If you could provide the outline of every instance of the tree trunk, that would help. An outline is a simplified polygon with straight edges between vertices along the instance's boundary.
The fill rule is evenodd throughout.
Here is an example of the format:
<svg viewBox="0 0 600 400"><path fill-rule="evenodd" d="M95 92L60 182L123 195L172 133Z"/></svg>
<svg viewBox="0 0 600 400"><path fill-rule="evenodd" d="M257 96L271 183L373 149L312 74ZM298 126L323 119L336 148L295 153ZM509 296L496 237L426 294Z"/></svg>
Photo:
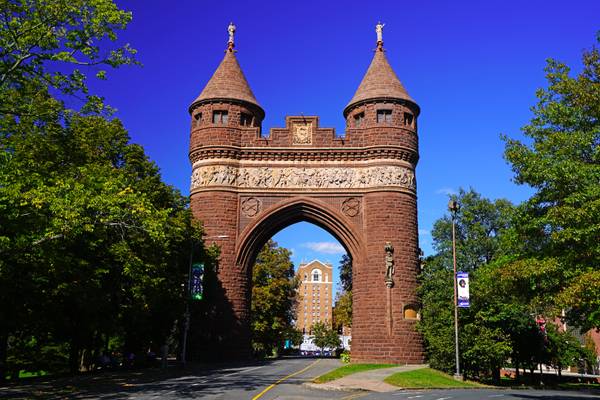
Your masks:
<svg viewBox="0 0 600 400"><path fill-rule="evenodd" d="M69 369L72 374L77 374L79 371L80 361L79 357L79 353L80 353L78 344L75 343L75 340L72 340L69 352Z"/></svg>
<svg viewBox="0 0 600 400"><path fill-rule="evenodd" d="M500 375L500 367L494 367L492 371L492 378L495 385L499 385L501 376Z"/></svg>
<svg viewBox="0 0 600 400"><path fill-rule="evenodd" d="M0 382L4 382L6 378L7 370L6 359L7 361L8 338L8 333L4 332L0 334Z"/></svg>
<svg viewBox="0 0 600 400"><path fill-rule="evenodd" d="M515 367L515 378L517 382L517 384L520 380L519 362L519 359L515 357L514 359Z"/></svg>

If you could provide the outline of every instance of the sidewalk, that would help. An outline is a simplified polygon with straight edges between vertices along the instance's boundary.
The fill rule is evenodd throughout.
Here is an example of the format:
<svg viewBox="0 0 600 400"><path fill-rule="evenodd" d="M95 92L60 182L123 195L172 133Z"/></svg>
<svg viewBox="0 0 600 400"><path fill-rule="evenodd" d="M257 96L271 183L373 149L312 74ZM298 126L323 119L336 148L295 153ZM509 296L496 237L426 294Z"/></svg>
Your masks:
<svg viewBox="0 0 600 400"><path fill-rule="evenodd" d="M311 383L306 383L307 386L318 389L331 390L361 390L377 392L389 392L399 390L397 386L390 385L382 381L387 377L395 373L419 369L427 367L427 365L407 365L395 367L378 369L356 373L336 380L321 384Z"/></svg>

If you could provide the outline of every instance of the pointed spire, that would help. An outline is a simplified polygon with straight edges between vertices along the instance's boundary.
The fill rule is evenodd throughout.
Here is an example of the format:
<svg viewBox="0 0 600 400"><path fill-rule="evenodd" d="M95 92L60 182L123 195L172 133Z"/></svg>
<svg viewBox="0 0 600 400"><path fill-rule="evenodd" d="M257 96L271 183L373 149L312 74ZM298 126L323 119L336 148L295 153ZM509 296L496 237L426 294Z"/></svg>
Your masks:
<svg viewBox="0 0 600 400"><path fill-rule="evenodd" d="M228 28L229 35L228 46L223 59L206 85L200 94L192 103L190 108L201 102L206 102L212 100L236 100L252 104L259 109L264 117L264 112L255 97L238 62L233 49L234 45L234 38L235 26L231 22Z"/></svg>
<svg viewBox="0 0 600 400"><path fill-rule="evenodd" d="M351 108L359 103L368 100L374 100L378 99L385 100L403 100L417 104L410 96L400 81L387 60L383 47L383 40L382 35L384 24L379 23L376 25L377 41L377 46L373 59L367 71L353 97L344 110L344 116L346 116Z"/></svg>

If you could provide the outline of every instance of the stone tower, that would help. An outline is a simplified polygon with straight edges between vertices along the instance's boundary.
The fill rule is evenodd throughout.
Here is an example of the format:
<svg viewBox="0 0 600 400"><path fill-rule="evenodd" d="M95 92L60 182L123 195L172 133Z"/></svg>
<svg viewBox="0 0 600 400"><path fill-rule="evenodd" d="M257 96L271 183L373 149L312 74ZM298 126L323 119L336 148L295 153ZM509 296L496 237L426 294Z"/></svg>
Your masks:
<svg viewBox="0 0 600 400"><path fill-rule="evenodd" d="M415 332L415 322L419 316L418 301L415 292L419 261L416 193L384 189L364 193L364 208L373 212L365 212L367 267L359 269L354 268L353 289L352 360L390 361L414 363L423 360L421 337ZM361 137L363 146L381 149L380 158L388 158L414 172L419 157L418 152L417 119L420 109L416 102L411 98L391 67L386 57L382 40L378 40L374 56L368 69L353 97L343 112L346 122L346 137ZM388 269L369 268L382 262L382 253L387 242L391 243L392 265L396 279L388 280ZM386 281L386 287L381 286Z"/></svg>
<svg viewBox="0 0 600 400"><path fill-rule="evenodd" d="M423 361L422 340L414 328L419 315L415 289L418 270L418 246L415 169L418 159L417 119L420 108L408 94L386 59L379 23L377 47L371 65L343 114L347 122L345 136L337 136L333 129L320 127L317 116L287 116L284 127L271 129L268 136L261 136L261 124L265 114L253 94L235 56L232 27L225 56L199 97L190 106L191 121L190 158L192 165L191 208L194 216L203 222L207 244L216 243L221 249L217 274L219 285L212 301L216 304L210 324L211 338L195 349L205 355L213 353L223 357L241 358L250 355L250 319L251 272L256 256L266 241L281 229L300 221L312 222L333 234L347 250L353 261L353 295L352 358L356 361L418 363ZM193 329L189 340L195 341Z"/></svg>
<svg viewBox="0 0 600 400"><path fill-rule="evenodd" d="M248 137L260 136L261 123L265 115L264 111L258 103L243 73L235 55L234 44L231 37L224 57L206 86L189 107L191 117L190 160L195 168L204 165L214 166L212 159L225 159L225 165L236 167L240 156L240 148ZM219 190L191 192L191 208L194 216L201 220L205 229L206 242L219 244L221 251L218 270L219 284L219 301L216 320L211 322L215 331L210 340L200 344L197 353L210 356L215 349L214 357L220 356L238 358L243 358L250 355L249 316L251 286L251 269L241 272L234 267L238 217L238 194L230 188L220 188Z"/></svg>

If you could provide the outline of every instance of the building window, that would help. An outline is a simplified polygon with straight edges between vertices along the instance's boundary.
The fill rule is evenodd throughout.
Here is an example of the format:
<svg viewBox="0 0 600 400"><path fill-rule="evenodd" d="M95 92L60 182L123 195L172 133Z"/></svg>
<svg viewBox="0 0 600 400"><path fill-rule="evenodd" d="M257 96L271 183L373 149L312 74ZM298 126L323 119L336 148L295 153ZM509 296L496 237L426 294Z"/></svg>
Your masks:
<svg viewBox="0 0 600 400"><path fill-rule="evenodd" d="M247 127L252 126L252 122L253 118L252 115L245 113L241 113L240 116L240 125L245 126Z"/></svg>
<svg viewBox="0 0 600 400"><path fill-rule="evenodd" d="M228 121L228 111L222 110L216 110L218 111L213 111L213 124L226 125Z"/></svg>
<svg viewBox="0 0 600 400"><path fill-rule="evenodd" d="M321 280L321 271L317 269L314 269L311 274L314 282L320 282Z"/></svg>
<svg viewBox="0 0 600 400"><path fill-rule="evenodd" d="M420 319L420 314L417 308L413 305L406 305L404 308L404 318L407 319Z"/></svg>
<svg viewBox="0 0 600 400"><path fill-rule="evenodd" d="M412 114L410 113L406 113L405 111L404 116L404 125L407 126L411 126L412 128L413 122L413 118L414 118Z"/></svg>
<svg viewBox="0 0 600 400"><path fill-rule="evenodd" d="M354 115L354 127L356 128L360 128L363 126L364 118L364 112L361 112L361 113Z"/></svg>
<svg viewBox="0 0 600 400"><path fill-rule="evenodd" d="M377 123L380 124L391 124L392 122L392 110L386 109L382 109L384 110L377 110Z"/></svg>
<svg viewBox="0 0 600 400"><path fill-rule="evenodd" d="M194 115L195 124L198 125L201 123L202 117L202 113L198 113Z"/></svg>

